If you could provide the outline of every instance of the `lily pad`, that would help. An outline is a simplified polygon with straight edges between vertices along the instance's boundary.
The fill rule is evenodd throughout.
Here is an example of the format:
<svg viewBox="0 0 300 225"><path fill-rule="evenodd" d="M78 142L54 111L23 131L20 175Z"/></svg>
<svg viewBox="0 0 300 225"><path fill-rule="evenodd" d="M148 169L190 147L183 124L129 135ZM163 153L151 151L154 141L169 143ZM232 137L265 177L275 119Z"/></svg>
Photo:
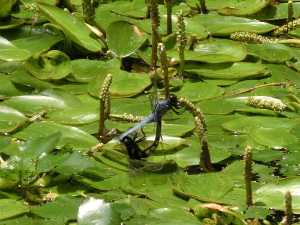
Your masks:
<svg viewBox="0 0 300 225"><path fill-rule="evenodd" d="M32 209L33 213L38 215L43 218L47 218L53 220L57 222L62 221L66 221L72 219L76 219L77 217L78 209L82 201L83 200L79 198L66 195L61 195L54 200L56 201L51 202L47 202L47 203L41 206L37 206Z"/></svg>
<svg viewBox="0 0 300 225"><path fill-rule="evenodd" d="M58 36L50 34L45 31L45 32L39 35L36 35L28 37L19 38L11 41L12 44L21 49L25 49L29 51L33 54L47 51L54 45L63 40L62 39L62 38Z"/></svg>
<svg viewBox="0 0 300 225"><path fill-rule="evenodd" d="M236 63L208 64L203 64L191 63L186 65L185 70L186 71L193 73L195 73L202 77L213 79L240 79L252 77L260 77L264 76L267 71L267 67L263 65L259 64L252 63L246 62L234 62Z"/></svg>
<svg viewBox="0 0 300 225"><path fill-rule="evenodd" d="M194 51L186 50L184 51L186 61L196 61L210 63L215 63L234 62L241 61L247 56L246 49L242 43L224 39L210 39L208 40L201 41L195 46ZM168 56L172 58L171 60L176 62L180 62L179 56L177 50L173 49L174 50L168 51Z"/></svg>
<svg viewBox="0 0 300 225"><path fill-rule="evenodd" d="M107 29L107 42L111 52L118 57L121 58L128 56L134 53L146 40L148 36L140 31L137 27L125 21L117 21L110 24Z"/></svg>
<svg viewBox="0 0 300 225"><path fill-rule="evenodd" d="M19 215L26 213L30 211L29 207L25 205L18 201L10 199L1 199L0 202L0 207L1 211L0 220L6 220Z"/></svg>
<svg viewBox="0 0 300 225"><path fill-rule="evenodd" d="M56 148L60 148L68 144L71 147L75 150L86 150L91 148L99 143L97 139L83 131L75 127L45 122L36 122L38 123L33 123L21 131L15 134L14 136L21 139L26 140L39 138L41 136L51 135L61 130L62 136L59 142L57 143Z"/></svg>
<svg viewBox="0 0 300 225"><path fill-rule="evenodd" d="M122 66L121 65L120 61L116 58L115 58L105 62L97 60L81 59L73 60L72 63L72 71L71 73L77 81L84 82L90 82L93 78L97 76L105 70L109 68L113 68L118 69Z"/></svg>
<svg viewBox="0 0 300 225"><path fill-rule="evenodd" d="M10 80L20 85L25 85L29 87L33 88L37 91L40 91L51 88L53 85L45 81L42 81L30 74L27 69L23 66L12 72L10 76Z"/></svg>
<svg viewBox="0 0 300 225"><path fill-rule="evenodd" d="M13 97L5 101L5 105L12 107L18 110L19 110L25 114L33 116L34 115L39 113L43 110L52 111L58 109L63 109L76 107L77 109L77 106L71 103L70 102L56 96L54 97L39 95L21 95L23 96L19 96Z"/></svg>
<svg viewBox="0 0 300 225"><path fill-rule="evenodd" d="M268 5L269 5L270 1L271 0L248 0L244 1L232 0L228 0L230 1L223 2L222 6L218 9L218 13L222 15L226 15L245 16L258 12ZM248 6L251 5L251 7Z"/></svg>
<svg viewBox="0 0 300 225"><path fill-rule="evenodd" d="M223 128L232 132L249 134L250 133L252 129L264 128L279 129L285 129L288 131L299 124L299 122L284 118L268 117L258 116L254 116L256 117L245 117L227 122L222 124Z"/></svg>
<svg viewBox="0 0 300 225"><path fill-rule="evenodd" d="M28 119L26 116L17 110L13 108L1 104L0 107L0 132L2 133L6 133L14 131L15 129L27 121Z"/></svg>
<svg viewBox="0 0 300 225"><path fill-rule="evenodd" d="M14 83L10 80L10 76L0 73L0 99L6 99L13 96L17 96L19 95L26 94L32 90L32 88L25 86L20 84Z"/></svg>
<svg viewBox="0 0 300 225"><path fill-rule="evenodd" d="M29 57L31 56L31 52L25 49L20 49L14 45L6 39L0 36L0 60L5 61L24 61Z"/></svg>
<svg viewBox="0 0 300 225"><path fill-rule="evenodd" d="M91 80L88 86L88 90L91 95L96 96L98 97L103 83L108 73L113 75L112 83L110 87L110 91L112 96L127 97L129 97L137 94L141 92L152 83L150 79L147 75L143 74L129 73L125 71L114 69L108 69L100 75Z"/></svg>
<svg viewBox="0 0 300 225"><path fill-rule="evenodd" d="M250 131L250 137L254 139L257 142L262 145L267 146L271 148L277 149L281 149L290 144L297 143L298 143L298 139L296 136L289 133L286 130L277 128L276 129L264 128L257 128L259 129L254 129Z"/></svg>
<svg viewBox="0 0 300 225"><path fill-rule="evenodd" d="M37 158L41 156L43 154L47 154L51 152L55 147L61 136L61 134L62 133L58 132L52 135L38 138L36 139L32 139L27 142L22 144L19 148L21 152L21 155L24 156L36 159Z"/></svg>
<svg viewBox="0 0 300 225"><path fill-rule="evenodd" d="M50 22L55 24L59 26L69 38L80 46L92 52L99 52L104 45L100 42L98 40L96 37L83 22L76 17L73 16L69 13L60 8L43 3L37 3L37 7L38 7L42 15L44 15Z"/></svg>
<svg viewBox="0 0 300 225"><path fill-rule="evenodd" d="M258 33L256 34L261 34L266 33L272 30L277 28L277 26L269 24L269 23L259 21L240 17L228 16L222 16L214 14L203 14L201 15L196 15L193 19L197 21L207 28L207 29L212 35L219 36L228 36L232 33L240 31Z"/></svg>
<svg viewBox="0 0 300 225"><path fill-rule="evenodd" d="M51 79L58 80L56 79L61 79L65 77L70 73L71 69L71 63L69 57L65 54L64 53L57 50L53 50L46 53L39 54L35 54L28 58L25 64L26 67L29 72L39 79L44 80Z"/></svg>
<svg viewBox="0 0 300 225"><path fill-rule="evenodd" d="M280 63L284 62L293 58L294 54L292 50L288 47L282 44L274 43L264 43L260 45L248 44L246 45L247 49L249 55L252 55L260 57L263 60L270 62L276 63Z"/></svg>
<svg viewBox="0 0 300 225"><path fill-rule="evenodd" d="M220 173L209 173L205 174L202 174L190 176L183 176L181 180L178 182L180 182L180 186L184 192L196 197L199 201L202 197L204 199L202 200L209 199L212 201L220 199L225 195L232 189L234 185L233 180L229 177Z"/></svg>
<svg viewBox="0 0 300 225"><path fill-rule="evenodd" d="M265 205L264 207L268 208L272 208L284 211L285 209L284 202L285 196L285 192L290 189L292 196L292 204L293 212L296 213L300 213L300 198L298 193L300 186L300 177L287 177L289 178L280 179L264 185L256 190L254 194L254 202L262 204L266 204Z"/></svg>
<svg viewBox="0 0 300 225"><path fill-rule="evenodd" d="M191 83L185 84L182 88L178 93L178 96L185 98L186 98L191 101L201 101L203 100L215 98L219 96L223 95L224 91L223 89L217 86L202 82L203 83L198 82L200 83Z"/></svg>

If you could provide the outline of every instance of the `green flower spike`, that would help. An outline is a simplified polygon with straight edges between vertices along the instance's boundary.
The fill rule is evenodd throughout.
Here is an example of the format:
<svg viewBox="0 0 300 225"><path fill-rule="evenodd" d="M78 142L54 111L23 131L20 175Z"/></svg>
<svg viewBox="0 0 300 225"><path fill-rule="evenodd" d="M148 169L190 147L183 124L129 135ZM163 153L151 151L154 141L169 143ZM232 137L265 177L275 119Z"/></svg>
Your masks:
<svg viewBox="0 0 300 225"><path fill-rule="evenodd" d="M184 72L185 62L184 54L185 44L185 27L184 18L182 10L179 10L177 13L177 42L179 55L180 61L179 77L182 77Z"/></svg>

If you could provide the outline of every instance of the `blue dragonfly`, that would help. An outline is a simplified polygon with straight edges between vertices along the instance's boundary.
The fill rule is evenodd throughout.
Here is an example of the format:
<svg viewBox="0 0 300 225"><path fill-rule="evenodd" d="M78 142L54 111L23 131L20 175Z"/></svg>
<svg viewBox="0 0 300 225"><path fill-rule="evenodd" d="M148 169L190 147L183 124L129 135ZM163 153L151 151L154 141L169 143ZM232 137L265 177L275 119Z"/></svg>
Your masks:
<svg viewBox="0 0 300 225"><path fill-rule="evenodd" d="M125 144L128 154L131 159L140 159L149 157L158 146L161 135L161 130L162 118L164 114L171 109L173 111L178 115L183 112L177 112L176 109L181 109L181 104L177 101L177 95L171 94L169 99L158 101L155 105L151 114L137 125L124 133L119 137L119 141ZM142 130L144 136L136 141L137 137L136 135L132 138L128 136L137 130L137 129L141 128L147 124L153 122L157 123L156 129L156 133L154 142L147 148L142 150L137 144L137 143L141 142L147 138Z"/></svg>

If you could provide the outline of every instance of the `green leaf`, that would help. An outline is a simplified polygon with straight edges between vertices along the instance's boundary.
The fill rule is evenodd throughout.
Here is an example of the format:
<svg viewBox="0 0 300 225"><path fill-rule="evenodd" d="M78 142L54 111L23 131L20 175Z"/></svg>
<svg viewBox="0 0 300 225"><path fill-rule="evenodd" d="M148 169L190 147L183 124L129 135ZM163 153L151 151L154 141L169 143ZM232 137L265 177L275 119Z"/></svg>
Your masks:
<svg viewBox="0 0 300 225"><path fill-rule="evenodd" d="M264 43L260 45L254 44L248 44L246 45L247 49L249 55L257 56L266 61L276 63L280 63L284 62L293 58L294 54L292 50L288 47L282 44L276 43Z"/></svg>
<svg viewBox="0 0 300 225"><path fill-rule="evenodd" d="M31 36L27 37L23 37L26 35L24 34L23 33L22 38L16 39L11 41L12 44L21 49L25 49L29 51L33 54L47 51L54 45L63 40L62 39L62 38L56 35L51 34L44 32L45 33L41 33L38 35Z"/></svg>
<svg viewBox="0 0 300 225"><path fill-rule="evenodd" d="M60 164L55 168L55 171L60 173L70 175L74 173L78 173L83 171L85 169L92 166L91 161L90 159L85 156L81 155L82 154L78 152L74 152L69 158Z"/></svg>
<svg viewBox="0 0 300 225"><path fill-rule="evenodd" d="M109 203L104 203L104 201L100 199L99 199L89 198L91 199L86 199L79 207L77 220L79 225L101 224L114 225L116 225L121 223L120 214L113 209Z"/></svg>
<svg viewBox="0 0 300 225"><path fill-rule="evenodd" d="M254 202L258 204L265 204L265 206L264 207L277 209L280 210L284 211L285 209L284 201L285 197L285 192L290 189L292 196L292 204L293 212L296 213L300 213L300 198L298 192L299 194L300 182L300 177L289 177L282 179L276 180L270 183L263 185L254 192Z"/></svg>
<svg viewBox="0 0 300 225"><path fill-rule="evenodd" d="M113 75L112 83L110 87L110 91L112 96L127 97L129 97L137 94L141 92L147 87L151 84L151 82L150 78L146 75L134 73L129 73L125 71L114 69L108 69L100 75L91 80L88 87L88 90L91 95L96 96L98 97L104 80L109 73Z"/></svg>
<svg viewBox="0 0 300 225"><path fill-rule="evenodd" d="M270 1L271 0L248 0L242 1L234 0L230 0L225 2L220 2L221 4L221 8L218 9L218 13L222 15L230 15L243 16L247 16L254 13L258 12L268 5L269 5Z"/></svg>
<svg viewBox="0 0 300 225"><path fill-rule="evenodd" d="M267 71L267 67L263 65L259 64L252 63L246 62L224 63L214 64L201 64L194 62L196 63L190 63L186 65L185 70L186 71L193 73L195 73L201 77L213 79L242 79L252 77L261 77L265 76Z"/></svg>
<svg viewBox="0 0 300 225"><path fill-rule="evenodd" d="M200 174L191 176L184 176L181 178L179 182L181 187L183 191L190 195L191 197L195 196L197 200L198 199L202 199L207 202L209 198L211 202L212 201L217 200L221 198L226 194L232 189L234 185L233 181L230 177L223 175L220 173L208 173L204 174Z"/></svg>
<svg viewBox="0 0 300 225"><path fill-rule="evenodd" d="M65 77L70 73L71 69L71 64L70 60L68 56L62 52L57 50L53 50L46 53L39 53L35 54L28 58L25 64L26 67L29 72L39 79L44 80L52 79L54 80L61 79Z"/></svg>
<svg viewBox="0 0 300 225"><path fill-rule="evenodd" d="M0 36L0 60L5 61L23 61L27 59L27 58L31 56L31 54L28 50L24 49L20 49L4 38Z"/></svg>
<svg viewBox="0 0 300 225"><path fill-rule="evenodd" d="M195 47L193 51L187 50L184 51L186 61L196 61L210 63L215 63L234 62L241 61L245 58L247 54L246 49L242 43L224 39L209 39L207 40L199 41ZM174 50L168 51L168 57L172 57L171 61L179 62L178 50L172 49Z"/></svg>
<svg viewBox="0 0 300 225"><path fill-rule="evenodd" d="M96 60L82 59L77 59L72 61L72 74L76 80L76 81L85 82L90 82L93 78L97 76L105 70L109 68L113 68L118 69L122 66L121 65L120 61L116 58L110 60L105 62Z"/></svg>
<svg viewBox="0 0 300 225"><path fill-rule="evenodd" d="M18 128L21 125L29 119L23 114L17 110L11 107L1 104L0 107L0 132L2 133L6 133L11 132Z"/></svg>
<svg viewBox="0 0 300 225"><path fill-rule="evenodd" d="M32 115L32 116L39 113L43 110L49 111L53 111L58 109L77 108L75 105L64 99L55 96L55 97L39 95L23 95L21 96L13 97L9 99L4 102L6 106L12 107L28 115Z"/></svg>
<svg viewBox="0 0 300 225"><path fill-rule="evenodd" d="M37 3L37 7L38 7L42 15L44 15L50 22L55 24L59 26L69 38L77 44L86 49L92 52L99 52L103 46L96 37L83 22L76 17L67 12L60 8L43 3Z"/></svg>
<svg viewBox="0 0 300 225"><path fill-rule="evenodd" d="M31 124L27 127L21 131L15 134L14 136L23 140L36 139L41 136L51 135L61 130L62 136L59 142L57 143L56 148L61 148L67 144L73 148L73 150L86 150L91 148L99 143L97 139L83 131L75 127L67 126L53 123L43 122L37 122Z"/></svg>
<svg viewBox="0 0 300 225"><path fill-rule="evenodd" d="M213 35L218 36L228 36L232 33L240 31L246 31L255 33L260 34L266 33L272 30L277 28L278 27L265 22L261 22L259 21L240 17L228 16L224 16L213 14L204 14L200 15L195 15L194 19L206 27L209 32Z"/></svg>
<svg viewBox="0 0 300 225"><path fill-rule="evenodd" d="M21 67L14 71L12 73L10 76L11 81L13 81L13 82L21 85L25 85L30 87L35 88L35 90L39 91L51 88L53 85L50 84L50 83L43 81L40 80L30 74L24 66Z"/></svg>
<svg viewBox="0 0 300 225"><path fill-rule="evenodd" d="M5 99L14 96L23 95L21 94L26 94L32 90L32 88L28 87L27 87L24 85L14 83L10 80L10 76L0 73L0 99Z"/></svg>
<svg viewBox="0 0 300 225"><path fill-rule="evenodd" d="M184 84L184 85L180 91L178 92L178 96L185 98L186 98L191 101L201 101L203 100L215 98L219 96L223 95L224 91L223 89L217 86L202 82L200 83L190 83Z"/></svg>
<svg viewBox="0 0 300 225"><path fill-rule="evenodd" d="M268 117L256 116L254 117L245 117L227 122L222 124L222 127L227 130L232 131L230 132L244 133L248 134L252 129L265 128L278 129L285 129L288 131L290 130L294 127L300 123L289 119L284 118Z"/></svg>
<svg viewBox="0 0 300 225"><path fill-rule="evenodd" d="M66 195L60 195L52 202L48 202L45 204L41 206L36 206L32 208L32 212L35 214L39 215L41 217L50 219L56 221L62 221L73 220L77 218L78 207L79 207L83 199Z"/></svg>
<svg viewBox="0 0 300 225"><path fill-rule="evenodd" d="M19 147L23 156L33 158L35 159L39 157L43 154L47 154L51 152L59 141L61 137L61 133L59 132L58 132L48 136L37 138L39 139L32 139L25 143L24 143Z"/></svg>
<svg viewBox="0 0 300 225"><path fill-rule="evenodd" d="M109 47L111 52L118 57L121 58L128 56L132 54L146 41L147 37L147 35L143 33L135 26L125 21L115 21L117 22L113 22L108 26L107 31L107 43Z"/></svg>
<svg viewBox="0 0 300 225"><path fill-rule="evenodd" d="M30 210L28 206L24 205L20 202L15 200L7 199L1 199L0 202L0 208L1 212L0 216L0 220L6 220L19 215L29 212Z"/></svg>
<svg viewBox="0 0 300 225"><path fill-rule="evenodd" d="M257 142L262 145L267 146L271 148L277 149L281 149L290 144L297 143L298 143L298 139L296 136L289 133L284 129L280 128L273 129L271 128L260 128L256 129L250 130L250 137L254 139Z"/></svg>

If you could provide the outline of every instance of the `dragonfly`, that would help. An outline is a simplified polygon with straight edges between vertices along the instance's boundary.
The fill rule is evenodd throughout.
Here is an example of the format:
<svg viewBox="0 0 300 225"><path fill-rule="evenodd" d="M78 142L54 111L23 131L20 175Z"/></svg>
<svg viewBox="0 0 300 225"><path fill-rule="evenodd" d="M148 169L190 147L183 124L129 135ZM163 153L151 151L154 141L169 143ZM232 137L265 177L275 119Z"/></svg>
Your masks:
<svg viewBox="0 0 300 225"><path fill-rule="evenodd" d="M119 137L119 141L125 144L128 154L131 159L140 159L149 157L157 147L161 136L161 132L162 116L170 109L179 115L183 112L177 112L176 109L181 109L181 104L177 101L177 95L171 94L169 99L158 101L153 109L152 113L137 125L124 133ZM151 145L145 149L140 149L137 143L141 142L147 138L143 132L143 137L137 140L137 136L136 135L132 138L128 136L137 130L137 129L141 128L147 124L153 122L157 123L155 139Z"/></svg>

